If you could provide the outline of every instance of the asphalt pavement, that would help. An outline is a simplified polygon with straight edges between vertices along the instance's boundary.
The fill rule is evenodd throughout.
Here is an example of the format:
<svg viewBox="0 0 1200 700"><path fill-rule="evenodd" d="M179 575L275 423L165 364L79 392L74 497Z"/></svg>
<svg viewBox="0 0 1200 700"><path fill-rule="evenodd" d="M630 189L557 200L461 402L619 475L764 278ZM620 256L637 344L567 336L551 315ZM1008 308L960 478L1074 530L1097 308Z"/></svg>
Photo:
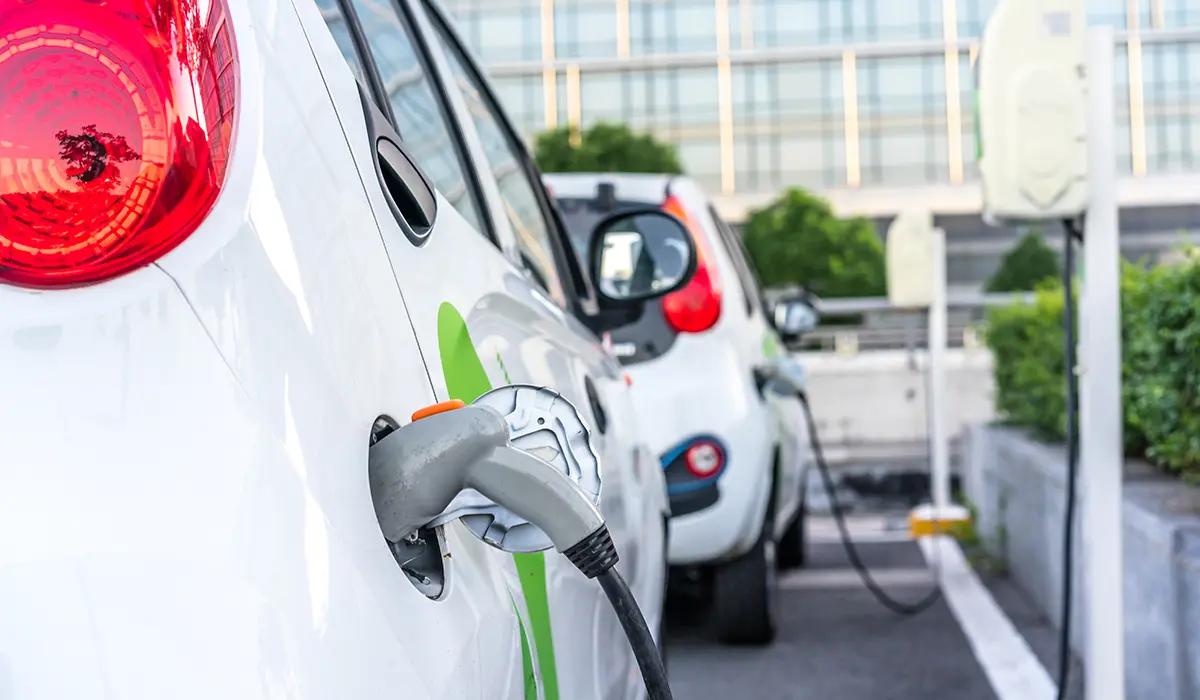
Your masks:
<svg viewBox="0 0 1200 700"><path fill-rule="evenodd" d="M832 531L825 522L812 537L808 566L781 578L779 632L774 644L763 649L721 646L700 615L674 614L668 625L667 647L671 682L676 700L908 700L915 698L943 698L955 700L998 700L954 616L943 600L916 617L901 617L880 606L860 584L839 543L831 538ZM918 546L906 540L862 543L859 550L881 584L898 599L912 602L924 596L932 584ZM858 524L857 533L871 529Z"/></svg>

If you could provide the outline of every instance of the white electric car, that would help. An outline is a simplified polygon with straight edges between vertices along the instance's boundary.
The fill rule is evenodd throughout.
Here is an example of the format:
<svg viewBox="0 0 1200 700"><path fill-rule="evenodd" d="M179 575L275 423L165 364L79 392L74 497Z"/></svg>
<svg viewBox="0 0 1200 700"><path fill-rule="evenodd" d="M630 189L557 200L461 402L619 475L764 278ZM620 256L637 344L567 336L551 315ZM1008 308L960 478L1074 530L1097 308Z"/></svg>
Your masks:
<svg viewBox="0 0 1200 700"><path fill-rule="evenodd" d="M622 369L598 340L606 322L689 280L684 267L616 297L598 291L573 251L533 164L480 71L437 8L422 0L38 0L0 4L0 465L0 698L19 700L499 699L594 698L634 700L644 695L633 656L601 588L554 551L505 551L482 540L459 518L424 529L402 543L385 540L367 479L370 446L409 426L412 414L439 402L472 400L505 384L549 387L575 406L600 461L600 509L649 628L657 629L665 583L666 481L639 433ZM655 213L609 220L597 230L627 244L632 234L690 240L680 221Z"/></svg>
<svg viewBox="0 0 1200 700"><path fill-rule="evenodd" d="M646 307L634 321L611 332L612 347L630 374L641 428L652 444L666 474L672 512L669 551L678 581L712 601L718 635L730 643L768 643L774 636L773 588L777 569L801 566L804 556L804 489L809 461L808 433L799 401L778 381L781 371L794 379L798 369L784 350L781 335L797 335L815 324L815 309L801 298L788 298L768 308L739 236L723 221L699 185L692 178L661 175L571 173L544 176L580 251L585 250L591 228L605 217L650 206L662 208L687 223L699 255L696 274L687 286Z"/></svg>

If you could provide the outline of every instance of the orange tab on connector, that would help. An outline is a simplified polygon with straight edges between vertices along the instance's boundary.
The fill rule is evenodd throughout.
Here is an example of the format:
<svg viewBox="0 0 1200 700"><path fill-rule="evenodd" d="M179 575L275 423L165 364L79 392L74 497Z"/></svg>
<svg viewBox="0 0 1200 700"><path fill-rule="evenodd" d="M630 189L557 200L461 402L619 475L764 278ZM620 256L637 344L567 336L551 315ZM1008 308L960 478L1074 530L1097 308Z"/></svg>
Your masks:
<svg viewBox="0 0 1200 700"><path fill-rule="evenodd" d="M462 400L454 399L422 408L412 414L411 421L415 422L424 418L462 408L466 405Z"/></svg>

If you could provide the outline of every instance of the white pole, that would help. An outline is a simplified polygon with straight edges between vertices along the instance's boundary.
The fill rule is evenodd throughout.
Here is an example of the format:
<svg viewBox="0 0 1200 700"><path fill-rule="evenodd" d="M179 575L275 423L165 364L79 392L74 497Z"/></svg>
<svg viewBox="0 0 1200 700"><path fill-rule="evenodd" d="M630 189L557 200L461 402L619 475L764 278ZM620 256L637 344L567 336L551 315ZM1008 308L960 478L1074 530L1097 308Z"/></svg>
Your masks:
<svg viewBox="0 0 1200 700"><path fill-rule="evenodd" d="M950 495L949 450L946 420L946 392L945 363L947 340L947 304L945 238L942 229L933 229L931 242L932 254L932 300L929 308L928 323L930 415L929 431L933 486L933 503L936 519L949 518Z"/></svg>
<svg viewBox="0 0 1200 700"><path fill-rule="evenodd" d="M1123 427L1121 381L1120 266L1115 154L1114 35L1112 27L1098 26L1088 30L1089 105L1088 150L1091 201L1087 213L1083 251L1083 277L1080 293L1080 475L1086 488L1082 506L1083 569L1087 587L1085 663L1087 700L1121 700L1125 697L1122 526Z"/></svg>

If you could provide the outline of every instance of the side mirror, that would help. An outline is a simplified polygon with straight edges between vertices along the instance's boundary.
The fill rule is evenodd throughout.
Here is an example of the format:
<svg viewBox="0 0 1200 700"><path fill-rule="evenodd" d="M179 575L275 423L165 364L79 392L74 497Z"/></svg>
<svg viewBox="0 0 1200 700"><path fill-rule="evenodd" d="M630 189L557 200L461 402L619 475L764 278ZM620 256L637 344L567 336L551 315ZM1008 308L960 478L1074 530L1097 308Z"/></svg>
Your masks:
<svg viewBox="0 0 1200 700"><path fill-rule="evenodd" d="M619 213L599 221L591 233L589 261L591 277L594 281L601 306L627 308L678 290L690 281L695 272L697 262L695 245L685 225L675 217L660 210L647 208Z"/></svg>
<svg viewBox="0 0 1200 700"><path fill-rule="evenodd" d="M817 326L819 319L819 314L811 303L806 300L797 298L780 300L775 306L773 312L774 325L781 335L794 337L812 330Z"/></svg>

